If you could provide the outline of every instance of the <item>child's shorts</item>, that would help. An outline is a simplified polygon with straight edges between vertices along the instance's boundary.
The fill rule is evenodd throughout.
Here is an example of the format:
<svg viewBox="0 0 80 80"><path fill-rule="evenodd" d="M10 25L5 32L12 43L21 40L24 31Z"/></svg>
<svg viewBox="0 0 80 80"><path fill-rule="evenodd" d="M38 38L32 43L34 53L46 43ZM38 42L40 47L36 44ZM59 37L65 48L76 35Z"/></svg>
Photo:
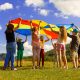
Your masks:
<svg viewBox="0 0 80 80"><path fill-rule="evenodd" d="M72 58L78 58L78 54L77 51L71 49L71 54Z"/></svg>
<svg viewBox="0 0 80 80"><path fill-rule="evenodd" d="M22 60L23 56L23 50L18 50L17 53L17 60Z"/></svg>
<svg viewBox="0 0 80 80"><path fill-rule="evenodd" d="M57 50L65 50L65 44L63 43L58 43L57 46Z"/></svg>

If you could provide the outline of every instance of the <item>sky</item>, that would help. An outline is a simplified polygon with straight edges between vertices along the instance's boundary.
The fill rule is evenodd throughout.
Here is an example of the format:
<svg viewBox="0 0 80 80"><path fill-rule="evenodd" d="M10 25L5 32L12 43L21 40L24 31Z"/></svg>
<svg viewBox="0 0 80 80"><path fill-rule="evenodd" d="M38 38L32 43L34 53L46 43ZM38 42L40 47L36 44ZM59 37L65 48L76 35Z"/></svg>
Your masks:
<svg viewBox="0 0 80 80"><path fill-rule="evenodd" d="M0 0L0 53L5 53L6 51L6 41L4 31L5 33L6 28L6 24L7 24L9 20L15 19L19 17L22 17L20 18L28 20L31 19L37 19L42 20L50 24L69 24L73 23L77 26L79 27L80 25L80 0ZM28 37L28 43L27 41L24 45L25 50L24 55L32 55L31 48L31 36ZM45 43L45 51L47 51L51 49L52 49L52 44L51 46L50 42L46 42L48 43ZM16 36L16 33L15 34Z"/></svg>

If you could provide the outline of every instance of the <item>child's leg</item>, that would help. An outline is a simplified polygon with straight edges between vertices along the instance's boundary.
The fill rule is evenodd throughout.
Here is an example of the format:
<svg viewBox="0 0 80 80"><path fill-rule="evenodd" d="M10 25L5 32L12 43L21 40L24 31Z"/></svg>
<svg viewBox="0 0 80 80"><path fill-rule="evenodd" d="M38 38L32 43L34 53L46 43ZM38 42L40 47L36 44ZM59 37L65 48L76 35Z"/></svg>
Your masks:
<svg viewBox="0 0 80 80"><path fill-rule="evenodd" d="M56 52L57 63L57 67L59 67L59 55L57 51Z"/></svg>
<svg viewBox="0 0 80 80"><path fill-rule="evenodd" d="M62 52L62 57L64 65L64 68L68 68L67 64L67 60L65 52L65 50L60 51Z"/></svg>
<svg viewBox="0 0 80 80"><path fill-rule="evenodd" d="M8 63L8 67L12 66L10 64L10 62L11 58L10 58Z"/></svg>
<svg viewBox="0 0 80 80"><path fill-rule="evenodd" d="M80 46L79 44L78 53L78 62L80 65Z"/></svg>
<svg viewBox="0 0 80 80"><path fill-rule="evenodd" d="M22 67L22 59L20 59L20 67Z"/></svg>
<svg viewBox="0 0 80 80"><path fill-rule="evenodd" d="M78 54L76 52L76 66L78 69Z"/></svg>
<svg viewBox="0 0 80 80"><path fill-rule="evenodd" d="M7 67L10 60L10 51L7 50L7 52L4 64L4 69Z"/></svg>
<svg viewBox="0 0 80 80"><path fill-rule="evenodd" d="M37 54L37 66L40 67L39 65L40 59L40 48L38 46L36 50Z"/></svg>
<svg viewBox="0 0 80 80"><path fill-rule="evenodd" d="M14 55L15 54L11 53L11 69L14 69Z"/></svg>
<svg viewBox="0 0 80 80"><path fill-rule="evenodd" d="M44 49L42 49L42 67L44 67Z"/></svg>
<svg viewBox="0 0 80 80"><path fill-rule="evenodd" d="M73 67L76 68L76 64L75 55L75 51L73 50L71 50L72 54L72 57Z"/></svg>
<svg viewBox="0 0 80 80"><path fill-rule="evenodd" d="M18 68L18 65L20 57L20 50L18 50L17 53L17 62L16 60L17 64L16 62Z"/></svg>
<svg viewBox="0 0 80 80"><path fill-rule="evenodd" d="M39 65L40 67L40 62L42 57L41 50L40 51L40 58Z"/></svg>
<svg viewBox="0 0 80 80"><path fill-rule="evenodd" d="M80 67L80 55L78 53L78 67Z"/></svg>
<svg viewBox="0 0 80 80"><path fill-rule="evenodd" d="M22 67L22 62L23 54L23 50L19 50L21 51L20 56L20 67Z"/></svg>
<svg viewBox="0 0 80 80"><path fill-rule="evenodd" d="M62 57L61 52L62 51L58 50L59 58L59 65L62 69Z"/></svg>
<svg viewBox="0 0 80 80"><path fill-rule="evenodd" d="M80 55L78 53L78 62L80 65Z"/></svg>
<svg viewBox="0 0 80 80"><path fill-rule="evenodd" d="M33 63L33 67L35 70L35 64L36 54L36 50L33 46L32 50L33 54L32 63Z"/></svg>
<svg viewBox="0 0 80 80"><path fill-rule="evenodd" d="M16 62L18 68L18 58L16 61Z"/></svg>

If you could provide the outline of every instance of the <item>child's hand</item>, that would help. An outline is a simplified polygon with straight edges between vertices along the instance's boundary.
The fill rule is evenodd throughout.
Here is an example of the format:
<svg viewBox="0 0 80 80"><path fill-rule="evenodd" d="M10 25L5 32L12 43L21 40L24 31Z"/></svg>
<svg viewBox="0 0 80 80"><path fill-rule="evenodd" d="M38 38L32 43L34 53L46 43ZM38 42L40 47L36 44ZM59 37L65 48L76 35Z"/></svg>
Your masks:
<svg viewBox="0 0 80 80"><path fill-rule="evenodd" d="M28 41L27 40L27 36L26 34L26 38L24 42Z"/></svg>
<svg viewBox="0 0 80 80"><path fill-rule="evenodd" d="M52 28L50 25L48 26L51 28Z"/></svg>
<svg viewBox="0 0 80 80"><path fill-rule="evenodd" d="M11 22L11 20L9 20L8 24L12 23Z"/></svg>
<svg viewBox="0 0 80 80"><path fill-rule="evenodd" d="M16 37L16 43L18 41L18 37Z"/></svg>
<svg viewBox="0 0 80 80"><path fill-rule="evenodd" d="M19 24L21 24L22 18L19 18L20 20Z"/></svg>
<svg viewBox="0 0 80 80"><path fill-rule="evenodd" d="M30 20L30 25L32 22L32 20Z"/></svg>
<svg viewBox="0 0 80 80"><path fill-rule="evenodd" d="M47 36L48 39L52 39L51 36Z"/></svg>
<svg viewBox="0 0 80 80"><path fill-rule="evenodd" d="M19 19L22 20L21 16Z"/></svg>
<svg viewBox="0 0 80 80"><path fill-rule="evenodd" d="M20 19L20 23L19 21L17 28L16 26L16 29L19 28L20 24L21 24L22 18L18 18Z"/></svg>

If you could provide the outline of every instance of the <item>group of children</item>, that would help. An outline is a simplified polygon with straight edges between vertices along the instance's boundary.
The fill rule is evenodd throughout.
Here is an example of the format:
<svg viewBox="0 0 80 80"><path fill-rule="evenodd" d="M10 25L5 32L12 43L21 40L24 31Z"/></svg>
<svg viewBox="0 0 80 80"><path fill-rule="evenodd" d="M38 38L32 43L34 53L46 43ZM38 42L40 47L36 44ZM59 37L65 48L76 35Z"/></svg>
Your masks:
<svg viewBox="0 0 80 80"><path fill-rule="evenodd" d="M57 60L57 66L59 67L68 69L67 61L66 54L66 49L65 45L66 45L67 36L71 38L72 39L70 43L70 52L72 60L73 65L74 66L72 67L77 69L78 67L78 63L80 60L80 56L77 54L80 53L80 34L77 29L73 29L72 34L71 36L69 33L68 34L66 28L63 26L61 26L60 29L60 31L58 32L52 30L52 27L51 29L52 31L58 33L59 35L59 36L56 43L54 44L53 45L54 49L56 50ZM78 58L78 56L79 56L79 57Z"/></svg>
<svg viewBox="0 0 80 80"><path fill-rule="evenodd" d="M17 45L17 58L16 62L17 66L16 64L17 68L18 66L22 67L22 61L24 48L23 44L27 41L27 36L25 40L26 41L22 41L22 39L17 37L15 40L15 36L14 32L18 27L19 29L19 27L21 23L21 20L15 29L13 24L11 24L11 21L9 21L8 25L7 23L7 28L5 32L6 40L7 44L6 42L6 49L7 53L6 54L6 58L5 58L3 70L5 70L7 67L7 65L8 67L11 62L11 70L16 70L16 68L14 68L14 55L16 52L16 43ZM32 32L32 44L31 42L32 46L33 58L32 63L33 61L33 66L34 70L36 66L35 64L35 60L37 59L37 65L39 69L40 66L40 60L42 57L42 66L44 66L44 42L46 42L50 39L44 40L44 37L42 36L41 35L39 40L38 31L36 27L35 28L31 28ZM20 66L19 64L20 62Z"/></svg>
<svg viewBox="0 0 80 80"><path fill-rule="evenodd" d="M49 39L47 36L48 39L44 40L44 36L41 35L40 37L39 31L39 27L33 27L31 23L32 36L32 47L33 57L33 61L32 59L33 63L33 69L40 68L40 61L42 57L42 66L44 69L44 53L45 55L44 48L44 43L50 40ZM36 59L37 61L37 66L35 63Z"/></svg>
<svg viewBox="0 0 80 80"><path fill-rule="evenodd" d="M78 68L78 54L76 53L80 53L80 44L79 46L80 42L80 33L76 30L78 29L74 29L71 36L70 34L69 34L64 26L61 26L59 32L53 30L52 27L50 27L52 31L58 34L59 34L59 36L56 43L54 44L53 45L54 48L57 56L57 66L59 67L68 69L66 54L66 47L65 47L67 39L67 36L71 38L72 38L72 40L70 44L70 48L71 54L73 65L74 68ZM21 23L21 20L20 22L16 28L15 30L14 26L11 24L10 20L7 26L7 28L5 32L7 42L6 49L7 51L6 58L5 58L3 70L5 70L7 67L10 61L11 63L11 70L12 70L16 69L14 67L14 55L16 51L16 43L14 42L17 42L17 67L19 66L18 63L19 65L19 61L20 59L20 67L22 67L22 63L23 53L24 49L23 44L26 42L27 38L26 39L23 43L22 40L23 39L17 38L15 40L15 36L14 31L18 28L19 28L19 27ZM44 40L44 37L41 35L40 37L39 31L39 27L33 27L31 23L32 38L32 44L31 42L33 55L32 61L33 63L33 69L40 68L40 62L42 57L42 66L44 69L44 53L45 55L44 48L44 43L50 40L49 36L48 38L47 36L47 40ZM35 63L36 59L37 61L37 66ZM79 61L80 63L80 59L79 57ZM78 32L78 36L77 34Z"/></svg>
<svg viewBox="0 0 80 80"><path fill-rule="evenodd" d="M79 47L80 41L80 35L77 29L73 29L72 34L72 35L69 34L64 26L61 26L59 32L57 31L55 31L51 28L53 27L50 27L52 31L58 34L59 34L59 36L56 43L53 44L53 46L55 50L57 57L57 66L59 67L68 69L67 61L66 54L66 47L67 37L69 37L73 40L70 42L70 48L72 60L73 66L74 68L78 68L78 59L80 61L78 57L78 53L80 53L79 51L80 49L79 50L80 45ZM34 62L35 58L34 57L36 52L37 62L38 60L37 65L37 67L40 67L39 60L40 62L40 55L42 55L42 67L44 63L44 56L43 58L44 54L44 42L48 41L49 39L48 37L48 40L44 40L42 35L41 37L40 35L40 39L39 41L39 36L37 35L39 35L38 31L39 31L37 27L35 27L32 34L32 41L34 44L33 46L32 44L33 54L33 67L35 70L35 60Z"/></svg>

